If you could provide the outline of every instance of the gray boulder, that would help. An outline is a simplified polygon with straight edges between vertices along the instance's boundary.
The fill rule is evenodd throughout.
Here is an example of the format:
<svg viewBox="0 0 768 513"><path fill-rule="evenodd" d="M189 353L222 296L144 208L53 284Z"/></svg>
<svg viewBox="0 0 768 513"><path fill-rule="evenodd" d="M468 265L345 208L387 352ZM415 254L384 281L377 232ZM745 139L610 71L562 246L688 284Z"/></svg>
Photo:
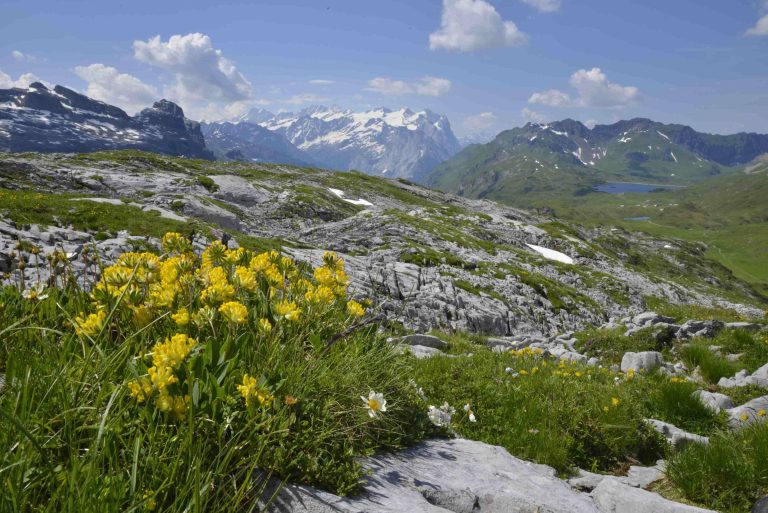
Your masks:
<svg viewBox="0 0 768 513"><path fill-rule="evenodd" d="M699 390L693 393L706 407L717 413L723 410L731 409L735 406L733 400L725 394L715 393L703 390Z"/></svg>
<svg viewBox="0 0 768 513"><path fill-rule="evenodd" d="M448 344L440 338L430 335L422 334L414 334L408 335L393 340L393 342L408 345L415 345L424 346L437 349L444 349L448 347Z"/></svg>
<svg viewBox="0 0 768 513"><path fill-rule="evenodd" d="M728 425L732 428L739 428L756 422L760 422L768 419L767 413L768 411L768 395L750 400L744 404L727 410L729 418Z"/></svg>
<svg viewBox="0 0 768 513"><path fill-rule="evenodd" d="M755 323L745 322L730 322L725 324L725 329L737 329L746 331L755 332L759 330L761 326Z"/></svg>
<svg viewBox="0 0 768 513"><path fill-rule="evenodd" d="M645 419L654 429L665 437L669 443L676 447L681 447L690 442L708 444L710 438L687 432L669 423L655 419Z"/></svg>
<svg viewBox="0 0 768 513"><path fill-rule="evenodd" d="M607 479L600 482L592 492L592 496L599 511L605 513L717 513L713 511L686 505L670 501L655 493L629 486L612 479Z"/></svg>
<svg viewBox="0 0 768 513"><path fill-rule="evenodd" d="M626 373L629 369L633 369L636 371L649 371L661 367L664 363L662 355L660 352L652 351L646 351L644 352L628 352L623 355L621 366L621 371Z"/></svg>
<svg viewBox="0 0 768 513"><path fill-rule="evenodd" d="M721 378L718 382L718 386L725 388L739 387L749 385L756 385L764 388L768 388L768 363L749 375L746 370L742 370L737 373L731 378Z"/></svg>

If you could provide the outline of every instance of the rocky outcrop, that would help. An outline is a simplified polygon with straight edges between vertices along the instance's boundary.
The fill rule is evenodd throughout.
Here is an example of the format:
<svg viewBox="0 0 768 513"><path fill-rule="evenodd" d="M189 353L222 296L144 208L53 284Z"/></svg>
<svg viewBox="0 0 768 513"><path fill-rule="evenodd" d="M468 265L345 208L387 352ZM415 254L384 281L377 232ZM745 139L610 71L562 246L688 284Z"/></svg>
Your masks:
<svg viewBox="0 0 768 513"><path fill-rule="evenodd" d="M557 477L553 468L523 461L512 456L503 448L463 439L431 440L410 449L393 454L382 454L364 460L363 465L370 473L359 496L341 497L304 486L285 485L267 509L272 513L471 513L475 512L492 513L713 513L706 510L673 502L637 487L646 486L661 477L659 467L633 467L625 478L592 475L592 494L577 491Z"/></svg>
<svg viewBox="0 0 768 513"><path fill-rule="evenodd" d="M179 106L166 100L161 100L133 117L118 108L90 98L62 86L51 89L36 81L26 89L19 88L0 90L0 151L23 152L27 151L46 152L86 152L117 149L136 149L178 156L211 159L214 155L206 149L204 139L198 123L187 119Z"/></svg>

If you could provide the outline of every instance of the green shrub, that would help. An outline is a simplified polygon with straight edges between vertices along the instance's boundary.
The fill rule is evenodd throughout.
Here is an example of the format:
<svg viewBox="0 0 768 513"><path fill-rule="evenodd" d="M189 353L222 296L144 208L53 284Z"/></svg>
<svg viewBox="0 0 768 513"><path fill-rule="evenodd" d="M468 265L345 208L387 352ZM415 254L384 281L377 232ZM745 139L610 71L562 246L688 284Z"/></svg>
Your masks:
<svg viewBox="0 0 768 513"><path fill-rule="evenodd" d="M624 336L625 328L620 327L613 329L598 329L594 328L579 332L574 335L578 340L577 349L590 356L595 356L607 363L621 363L624 352L663 351L666 347L663 337L655 337L653 328L643 329L629 337Z"/></svg>
<svg viewBox="0 0 768 513"><path fill-rule="evenodd" d="M753 503L768 492L768 425L763 422L732 432L723 432L711 437L709 445L697 444L689 444L680 452L674 455L668 460L667 475L671 481L688 499L717 510L729 513L740 513L749 510Z"/></svg>
<svg viewBox="0 0 768 513"><path fill-rule="evenodd" d="M722 348L721 351L726 354L742 354L737 363L740 368L745 368L751 373L768 362L768 333L764 332L760 333L752 333L742 330L723 330L712 340L711 344Z"/></svg>

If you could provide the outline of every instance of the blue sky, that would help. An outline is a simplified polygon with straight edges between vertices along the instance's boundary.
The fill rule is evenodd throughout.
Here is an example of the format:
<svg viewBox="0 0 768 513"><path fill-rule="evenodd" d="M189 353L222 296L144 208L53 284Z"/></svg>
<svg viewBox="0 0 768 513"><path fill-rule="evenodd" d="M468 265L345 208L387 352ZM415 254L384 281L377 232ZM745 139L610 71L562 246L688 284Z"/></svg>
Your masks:
<svg viewBox="0 0 768 513"><path fill-rule="evenodd" d="M378 106L426 108L448 115L457 134L492 133L533 120L551 120L569 117L592 123L605 123L636 116L690 125L699 130L720 133L743 131L768 132L768 0L320 0L207 2L166 0L153 1L3 0L0 10L0 88L21 85L35 77L53 84L62 84L133 111L162 96L179 102L191 118L230 119L256 106L274 111L299 109L318 102L356 109Z"/></svg>

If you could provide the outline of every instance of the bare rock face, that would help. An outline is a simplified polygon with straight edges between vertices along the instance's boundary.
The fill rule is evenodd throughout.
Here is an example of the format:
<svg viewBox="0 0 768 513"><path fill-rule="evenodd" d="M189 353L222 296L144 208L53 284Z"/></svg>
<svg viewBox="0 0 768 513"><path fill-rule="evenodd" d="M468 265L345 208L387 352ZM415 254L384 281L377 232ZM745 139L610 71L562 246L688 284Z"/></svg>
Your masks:
<svg viewBox="0 0 768 513"><path fill-rule="evenodd" d="M592 496L599 511L603 513L717 513L713 511L678 503L665 499L659 495L639 488L635 488L611 479L602 480L592 492Z"/></svg>

